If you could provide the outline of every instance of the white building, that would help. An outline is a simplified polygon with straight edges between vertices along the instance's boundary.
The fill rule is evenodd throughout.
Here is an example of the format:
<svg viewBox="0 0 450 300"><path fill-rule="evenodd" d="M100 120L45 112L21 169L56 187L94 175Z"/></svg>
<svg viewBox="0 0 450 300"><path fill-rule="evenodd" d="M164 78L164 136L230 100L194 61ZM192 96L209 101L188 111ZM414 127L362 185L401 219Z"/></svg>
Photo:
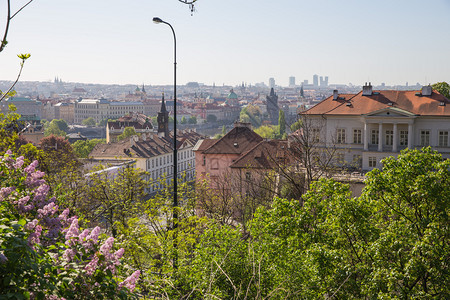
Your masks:
<svg viewBox="0 0 450 300"><path fill-rule="evenodd" d="M102 98L103 99L82 99L79 101L75 102L74 116L75 120L75 124L80 124L85 119L92 117L97 123L103 120L111 118L115 119L125 115L131 112L144 113L144 106L142 102L113 102Z"/></svg>
<svg viewBox="0 0 450 300"><path fill-rule="evenodd" d="M370 83L365 85L359 94L340 94L335 90L333 95L301 114L313 121L316 128L311 129L317 133L317 140L322 146L335 147L339 150L337 161L348 166L357 164L365 171L381 167L380 160L388 156L397 156L402 149L429 146L441 153L445 157L450 157L450 144L449 140L450 124L450 100L428 86L423 87L421 91L395 91L391 90L373 91Z"/></svg>

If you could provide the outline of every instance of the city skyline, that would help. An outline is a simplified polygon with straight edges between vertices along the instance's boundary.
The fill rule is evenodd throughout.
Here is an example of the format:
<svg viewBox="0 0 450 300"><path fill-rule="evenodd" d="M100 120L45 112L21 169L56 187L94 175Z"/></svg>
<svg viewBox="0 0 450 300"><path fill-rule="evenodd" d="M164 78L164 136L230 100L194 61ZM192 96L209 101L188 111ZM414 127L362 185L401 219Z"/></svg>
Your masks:
<svg viewBox="0 0 450 300"><path fill-rule="evenodd" d="M274 78L277 85L288 86L289 77L294 76L298 85L305 79L312 83L312 75L329 76L329 83L363 85L365 81L379 86L383 81L386 85L405 84L425 84L450 80L450 41L445 38L449 23L450 1L436 0L424 5L422 1L380 1L374 2L350 0L337 3L329 1L291 1L285 0L264 2L253 0L244 1L230 0L224 1L200 0L196 2L196 12L191 16L188 6L174 0L141 1L124 5L118 0L89 2L85 0L53 1L44 2L35 0L11 21L8 38L9 44L0 55L0 80L14 80L19 69L18 53L31 53L31 58L26 62L21 81L48 81L58 77L65 81L89 83L162 85L171 84L173 79L173 38L169 27L152 23L152 17L157 16L173 25L177 36L178 84L194 81L210 85L236 85L244 82L250 84L264 82L267 86L269 78ZM0 6L0 20L4 20L6 4L2 2ZM2 34L5 25L2 21L0 28Z"/></svg>

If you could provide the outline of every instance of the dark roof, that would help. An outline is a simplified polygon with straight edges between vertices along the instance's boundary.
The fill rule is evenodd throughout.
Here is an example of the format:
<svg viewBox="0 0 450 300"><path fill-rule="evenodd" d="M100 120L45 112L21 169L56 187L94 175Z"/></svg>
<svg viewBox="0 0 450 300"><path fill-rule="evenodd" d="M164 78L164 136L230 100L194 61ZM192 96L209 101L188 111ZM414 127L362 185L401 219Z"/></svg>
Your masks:
<svg viewBox="0 0 450 300"><path fill-rule="evenodd" d="M204 151L205 154L241 154L247 151L263 140L263 138L246 126L241 126L237 125L224 136L218 140Z"/></svg>
<svg viewBox="0 0 450 300"><path fill-rule="evenodd" d="M264 140L259 143L252 148L236 160L230 167L233 168L248 168L267 169L271 169L278 166L279 163L283 164L286 160L287 156L287 150L288 144L287 140L272 140L268 141Z"/></svg>

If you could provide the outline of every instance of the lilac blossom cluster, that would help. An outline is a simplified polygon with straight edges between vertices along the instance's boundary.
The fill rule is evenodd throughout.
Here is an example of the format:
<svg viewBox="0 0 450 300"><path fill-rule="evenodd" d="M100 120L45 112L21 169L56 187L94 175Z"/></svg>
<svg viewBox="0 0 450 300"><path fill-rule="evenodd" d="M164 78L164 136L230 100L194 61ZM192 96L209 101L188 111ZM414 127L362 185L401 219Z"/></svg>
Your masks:
<svg viewBox="0 0 450 300"><path fill-rule="evenodd" d="M110 237L100 245L99 237L100 227L80 231L77 216L69 217L69 209L61 210L57 203L56 198L49 195L50 189L43 178L45 174L37 169L39 163L35 161L24 168L24 156L15 159L9 150L0 160L0 173L8 173L8 176L3 176L0 181L0 201L10 202L20 217L30 220L22 228L28 235L28 244L35 251L50 245L58 245L57 251L53 256L54 263L63 268L69 268L69 263L76 264L82 271L79 279L87 288L92 288L96 285L92 276L96 271L116 273L116 267L120 265L120 260L124 253L124 248L113 251L114 238ZM126 286L132 292L141 272L137 271L118 285L119 289ZM0 251L0 263L6 262L8 258Z"/></svg>

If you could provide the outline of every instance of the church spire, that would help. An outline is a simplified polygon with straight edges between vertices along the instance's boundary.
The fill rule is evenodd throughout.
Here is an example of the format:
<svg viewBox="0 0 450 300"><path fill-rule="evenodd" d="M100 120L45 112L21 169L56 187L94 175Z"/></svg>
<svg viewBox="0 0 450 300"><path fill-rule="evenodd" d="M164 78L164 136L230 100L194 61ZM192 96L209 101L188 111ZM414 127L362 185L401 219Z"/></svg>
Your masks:
<svg viewBox="0 0 450 300"><path fill-rule="evenodd" d="M169 114L166 108L164 97L164 93L162 93L162 99L161 108L160 112L158 112L157 120L158 126L158 136L169 138Z"/></svg>

